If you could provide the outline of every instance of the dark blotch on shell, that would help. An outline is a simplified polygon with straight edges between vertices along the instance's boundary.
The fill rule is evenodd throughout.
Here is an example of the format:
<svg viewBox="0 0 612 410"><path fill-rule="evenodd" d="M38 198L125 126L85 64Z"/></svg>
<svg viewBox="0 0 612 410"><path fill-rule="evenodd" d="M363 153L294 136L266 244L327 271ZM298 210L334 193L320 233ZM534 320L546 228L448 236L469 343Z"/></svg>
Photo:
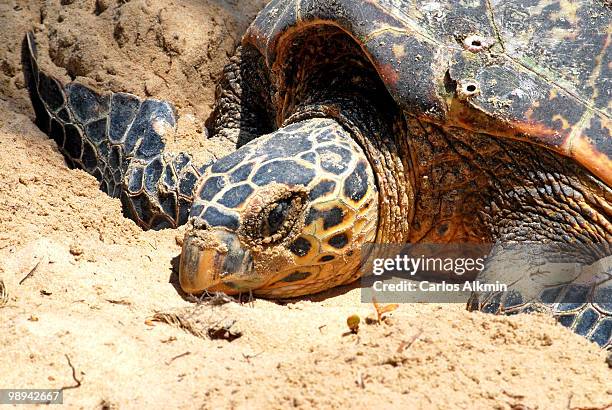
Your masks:
<svg viewBox="0 0 612 410"><path fill-rule="evenodd" d="M504 308L507 309L511 309L511 308L520 306L524 304L524 300L520 292L519 292L515 290L509 290L505 296L504 299Z"/></svg>
<svg viewBox="0 0 612 410"><path fill-rule="evenodd" d="M161 101L151 100L145 100L142 104L126 136L124 143L124 148L126 155L130 155L139 140L142 140L137 155L143 158L147 158L157 155L164 146L162 138L157 132L154 127L155 121L165 122L171 127L175 127L175 121L173 109L169 104Z"/></svg>
<svg viewBox="0 0 612 410"><path fill-rule="evenodd" d="M163 179L164 183L169 190L173 190L175 188L176 182L176 176L175 176L171 165L169 163L165 166Z"/></svg>
<svg viewBox="0 0 612 410"><path fill-rule="evenodd" d="M87 171L92 172L97 165L97 157L95 149L89 141L85 140L83 144L83 151L81 161L84 167Z"/></svg>
<svg viewBox="0 0 612 410"><path fill-rule="evenodd" d="M282 132L278 132L274 137L267 140L257 148L257 154L267 160L278 158L289 158L310 150L312 146L312 142L308 140L308 134L301 132L288 133Z"/></svg>
<svg viewBox="0 0 612 410"><path fill-rule="evenodd" d="M300 158L314 164L315 162L316 164L316 154L313 152L307 152L307 153L300 155Z"/></svg>
<svg viewBox="0 0 612 410"><path fill-rule="evenodd" d="M596 323L599 318L599 314L593 309L589 308L584 311L577 320L575 327L575 332L580 335L585 336L589 333Z"/></svg>
<svg viewBox="0 0 612 410"><path fill-rule="evenodd" d="M60 147L64 146L65 137L64 130L64 129L60 122L54 119L51 120L51 125L49 135L57 144Z"/></svg>
<svg viewBox="0 0 612 410"><path fill-rule="evenodd" d="M322 219L324 229L328 229L341 223L342 223L344 217L344 213L342 209L338 207L333 207L332 209L326 210L321 211L314 208L311 208L305 220L305 223L307 226L317 219Z"/></svg>
<svg viewBox="0 0 612 410"><path fill-rule="evenodd" d="M192 205L190 210L189 211L189 215L190 217L201 218L202 212L204 209L205 205L196 203Z"/></svg>
<svg viewBox="0 0 612 410"><path fill-rule="evenodd" d="M69 112L66 108L62 108L58 113L57 115L62 121L66 122L70 122L71 120L71 118Z"/></svg>
<svg viewBox="0 0 612 410"><path fill-rule="evenodd" d="M319 143L334 141L336 138L336 134L332 131L328 129L329 130L326 130L316 138L318 144Z"/></svg>
<svg viewBox="0 0 612 410"><path fill-rule="evenodd" d="M64 148L67 154L73 159L77 159L81 157L82 149L82 135L80 130L75 126L71 124L65 124L65 131L66 137L65 141Z"/></svg>
<svg viewBox="0 0 612 410"><path fill-rule="evenodd" d="M314 200L333 191L336 185L334 181L321 181L310 191L309 196L309 200Z"/></svg>
<svg viewBox="0 0 612 410"><path fill-rule="evenodd" d="M122 157L120 148L114 145L111 149L108 159L109 159L109 164L110 168L114 169L118 169L121 167L122 163Z"/></svg>
<svg viewBox="0 0 612 410"><path fill-rule="evenodd" d="M246 156L249 152L249 150L245 148L242 148L218 160L211 168L212 172L219 173L223 173L227 172L237 166L241 162L243 161Z"/></svg>
<svg viewBox="0 0 612 410"><path fill-rule="evenodd" d="M366 164L364 161L360 161L355 169L347 178L344 184L344 195L353 200L358 201L362 199L366 194L368 190L368 176L366 170Z"/></svg>
<svg viewBox="0 0 612 410"><path fill-rule="evenodd" d="M273 182L282 183L289 185L300 185L307 186L314 178L315 174L314 170L305 167L292 160L277 160L263 165L256 173L252 179L254 183L260 186L266 185Z"/></svg>
<svg viewBox="0 0 612 410"><path fill-rule="evenodd" d="M163 171L163 164L159 158L156 158L147 165L144 172L144 182L145 188L148 192L153 194L157 192L157 183Z"/></svg>
<svg viewBox="0 0 612 410"><path fill-rule="evenodd" d="M594 292L593 299L594 304L599 310L604 312L607 314L612 316L612 283L608 282L604 282L597 287Z"/></svg>
<svg viewBox="0 0 612 410"><path fill-rule="evenodd" d="M176 196L174 192L170 192L160 196L160 204L163 211L174 220L176 219Z"/></svg>
<svg viewBox="0 0 612 410"><path fill-rule="evenodd" d="M596 327L589 339L594 342L603 347L612 342L612 318L606 318L598 322ZM608 356L608 366L612 369L612 352L610 352Z"/></svg>
<svg viewBox="0 0 612 410"><path fill-rule="evenodd" d="M348 244L348 237L345 233L341 233L331 237L328 241L328 243L335 248L340 249L344 247Z"/></svg>
<svg viewBox="0 0 612 410"><path fill-rule="evenodd" d="M569 284L567 289L560 302L556 307L556 310L561 312L574 310L580 308L586 303L588 295L590 291L589 287L582 285L575 285Z"/></svg>
<svg viewBox="0 0 612 410"><path fill-rule="evenodd" d="M289 245L289 250L296 255L302 257L306 255L310 251L311 247L311 243L306 239L302 237L298 237L296 240Z"/></svg>
<svg viewBox="0 0 612 410"><path fill-rule="evenodd" d="M231 173L229 178L231 183L243 182L244 181L248 178L253 168L253 163L248 163L243 165L242 165L235 170Z"/></svg>
<svg viewBox="0 0 612 410"><path fill-rule="evenodd" d="M109 137L112 142L120 142L122 141L129 126L135 117L140 105L140 102L138 98L132 95L121 93L112 94L110 116Z"/></svg>
<svg viewBox="0 0 612 410"><path fill-rule="evenodd" d="M85 134L90 138L96 145L107 139L106 133L107 123L106 117L101 119L97 120L90 123L85 126Z"/></svg>
<svg viewBox="0 0 612 410"><path fill-rule="evenodd" d="M204 184L201 190L199 195L201 199L207 201L211 201L218 192L222 190L225 186L225 181L223 177L219 176L213 176L215 177L208 178Z"/></svg>
<svg viewBox="0 0 612 410"><path fill-rule="evenodd" d="M141 167L133 167L130 173L128 183L128 191L131 193L137 193L142 189L143 185L143 179L144 169Z"/></svg>
<svg viewBox="0 0 612 410"><path fill-rule="evenodd" d="M223 212L213 206L209 206L204 213L202 217L210 226L214 227L218 226L222 226L227 228L231 230L236 230L239 226L239 222L237 217Z"/></svg>
<svg viewBox="0 0 612 410"><path fill-rule="evenodd" d="M50 111L55 111L64 105L65 101L64 95L62 89L55 79L48 76L41 72L39 75L39 83L38 88L41 98L45 101Z"/></svg>
<svg viewBox="0 0 612 410"><path fill-rule="evenodd" d="M558 286L546 289L542 291L539 298L542 303L555 303L560 294L565 287L566 286L560 285L562 286Z"/></svg>
<svg viewBox="0 0 612 410"><path fill-rule="evenodd" d="M150 158L159 154L164 150L165 145L163 141L161 136L151 128L149 128L144 131L144 135L143 139L136 152L137 157L145 159Z"/></svg>
<svg viewBox="0 0 612 410"><path fill-rule="evenodd" d="M92 90L78 83L70 83L66 88L71 108L75 116L76 120L83 124L107 115L109 110L110 99L108 95L99 95Z"/></svg>
<svg viewBox="0 0 612 410"><path fill-rule="evenodd" d="M344 218L344 214L343 210L337 207L331 209L323 212L321 214L323 218L324 225L324 229L328 229L334 226L341 224Z"/></svg>
<svg viewBox="0 0 612 410"><path fill-rule="evenodd" d="M321 166L326 171L339 175L346 171L352 157L352 153L348 149L334 145L316 148L316 150L319 155Z"/></svg>
<svg viewBox="0 0 612 410"><path fill-rule="evenodd" d="M179 197L178 202L179 206L178 219L178 225L181 225L186 223L189 215L192 204L192 202L193 201L182 198Z"/></svg>
<svg viewBox="0 0 612 410"><path fill-rule="evenodd" d="M281 280L283 282L293 282L303 280L309 277L312 273L303 271L298 271L290 274Z"/></svg>
<svg viewBox="0 0 612 410"><path fill-rule="evenodd" d="M501 305L501 299L503 295L502 293L498 293L492 297L482 308L482 311L486 313L491 313L493 314L498 313Z"/></svg>
<svg viewBox="0 0 612 410"><path fill-rule="evenodd" d="M575 319L575 315L571 314L573 315L567 315L559 316L557 317L557 321L562 325L566 327L571 327Z"/></svg>
<svg viewBox="0 0 612 410"><path fill-rule="evenodd" d="M186 197L192 197L193 192L198 179L197 175L191 172L186 172L182 177L180 181L179 188L179 193Z"/></svg>
<svg viewBox="0 0 612 410"><path fill-rule="evenodd" d="M226 192L223 196L218 202L223 205L229 208L235 208L239 206L244 203L249 196L253 191L252 187L246 184L244 184L232 188Z"/></svg>

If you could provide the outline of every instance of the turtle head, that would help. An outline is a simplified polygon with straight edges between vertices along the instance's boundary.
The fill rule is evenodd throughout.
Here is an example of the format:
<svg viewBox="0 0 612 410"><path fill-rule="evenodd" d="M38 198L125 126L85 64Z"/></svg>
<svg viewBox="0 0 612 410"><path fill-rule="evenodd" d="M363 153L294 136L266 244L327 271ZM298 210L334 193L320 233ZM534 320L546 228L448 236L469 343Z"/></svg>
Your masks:
<svg viewBox="0 0 612 410"><path fill-rule="evenodd" d="M208 168L200 181L190 215L189 226L183 245L180 267L180 283L185 292L222 291L230 294L251 291L262 296L286 297L312 293L352 281L359 276L361 246L376 239L378 194L372 169L362 150L345 129L334 120L317 118L292 124L252 141Z"/></svg>

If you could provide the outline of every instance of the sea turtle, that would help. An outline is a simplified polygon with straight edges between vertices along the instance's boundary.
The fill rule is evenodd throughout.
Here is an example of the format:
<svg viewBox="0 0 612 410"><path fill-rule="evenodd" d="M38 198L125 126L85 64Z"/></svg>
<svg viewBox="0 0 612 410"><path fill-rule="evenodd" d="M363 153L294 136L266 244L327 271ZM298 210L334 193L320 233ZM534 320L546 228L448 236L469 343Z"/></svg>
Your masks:
<svg viewBox="0 0 612 410"><path fill-rule="evenodd" d="M311 294L360 278L361 250L364 243L493 243L482 278L492 275L490 267L516 260L517 282L545 276L538 267L550 256L542 250L520 259L504 244L551 244L575 262L610 264L612 229L611 56L612 10L605 1L516 0L500 2L478 0L467 2L416 0L273 0L255 19L223 74L217 89L215 108L205 124L210 134L231 141L237 150L211 164L197 164L188 153L167 153L163 136L176 125L176 114L171 103L122 93L101 93L75 82L65 85L39 70L33 35L26 36L25 71L38 126L55 139L68 162L95 175L105 193L121 199L125 214L145 229L171 228L188 222L180 263L180 283L185 292L222 291L229 293L247 292L273 298ZM467 307L499 314L544 308L558 317L560 322L605 347L612 344L612 284L610 268L602 274L590 274L582 284L566 283L556 287L534 284L538 298L523 292L473 294ZM574 243L586 248L578 254L566 250ZM541 292L548 291L549 303L540 303ZM568 295L583 295L581 300L562 299Z"/></svg>

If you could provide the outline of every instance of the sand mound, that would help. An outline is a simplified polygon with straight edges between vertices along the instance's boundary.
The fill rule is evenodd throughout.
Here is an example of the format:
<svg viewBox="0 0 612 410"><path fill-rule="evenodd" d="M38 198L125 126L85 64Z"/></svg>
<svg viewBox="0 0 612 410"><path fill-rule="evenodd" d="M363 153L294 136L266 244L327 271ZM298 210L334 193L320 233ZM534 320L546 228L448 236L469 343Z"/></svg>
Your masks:
<svg viewBox="0 0 612 410"><path fill-rule="evenodd" d="M299 407L303 408L392 406L408 408L573 408L602 407L612 402L612 377L601 349L541 316L498 317L465 311L463 305L403 305L380 324L362 325L358 334L347 333L346 319L349 315L372 316L373 306L359 303L359 289L345 289L336 296L281 304L260 300L249 303L194 303L177 289L175 266L180 250L175 237L184 231L142 232L134 223L122 217L119 201L101 193L94 178L81 171L68 169L53 143L33 125L19 61L20 45L24 32L34 27L46 69L67 80L73 78L99 88L167 99L177 104L182 120L178 145L220 151L204 139L201 124L211 109L214 81L245 25L263 3L215 0L201 1L58 1L40 2L10 1L0 5L0 58L0 276L8 295L0 313L0 344L4 360L0 361L0 388L64 388L64 402L72 407L129 408Z"/></svg>

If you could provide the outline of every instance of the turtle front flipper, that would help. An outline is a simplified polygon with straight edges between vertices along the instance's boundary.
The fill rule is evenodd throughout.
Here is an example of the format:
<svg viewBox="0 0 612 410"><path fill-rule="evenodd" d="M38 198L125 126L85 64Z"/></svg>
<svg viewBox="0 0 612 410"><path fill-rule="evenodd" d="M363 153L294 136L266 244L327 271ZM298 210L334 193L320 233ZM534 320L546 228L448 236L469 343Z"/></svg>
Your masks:
<svg viewBox="0 0 612 410"><path fill-rule="evenodd" d="M177 226L186 222L192 200L192 193L202 168L192 163L190 155L182 153L176 154L165 152L164 137L175 130L177 117L173 106L168 102L151 99L141 99L128 93L99 93L75 81L65 85L39 69L36 46L32 33L27 33L25 41L24 63L27 84L36 116L36 125L54 140L70 165L84 169L99 181L101 190L113 197L120 197L125 214L145 229L158 229Z"/></svg>
<svg viewBox="0 0 612 410"><path fill-rule="evenodd" d="M487 313L502 314L511 314L533 312L544 312L552 315L563 325L605 348L612 349L612 256L606 256L605 245L596 245L588 246L573 244L495 244L486 264L486 268L476 280L481 284L503 283L509 286L506 292L474 292L468 303L468 310L479 310Z"/></svg>

